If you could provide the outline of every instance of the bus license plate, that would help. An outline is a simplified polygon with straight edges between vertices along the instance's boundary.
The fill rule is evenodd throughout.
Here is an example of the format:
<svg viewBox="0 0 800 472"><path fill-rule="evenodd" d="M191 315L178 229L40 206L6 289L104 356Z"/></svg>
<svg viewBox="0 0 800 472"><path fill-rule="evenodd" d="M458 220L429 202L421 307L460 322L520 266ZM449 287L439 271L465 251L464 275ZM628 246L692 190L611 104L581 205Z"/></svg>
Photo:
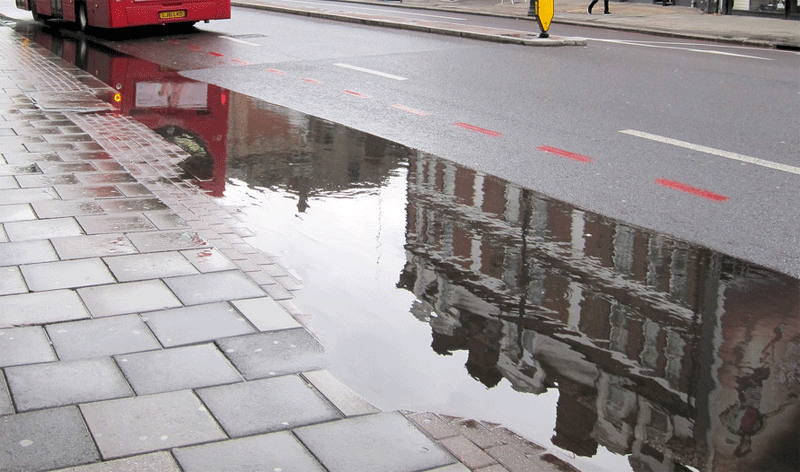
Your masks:
<svg viewBox="0 0 800 472"><path fill-rule="evenodd" d="M186 10L181 10L177 11L171 11L159 12L159 19L163 19L182 18L186 16Z"/></svg>

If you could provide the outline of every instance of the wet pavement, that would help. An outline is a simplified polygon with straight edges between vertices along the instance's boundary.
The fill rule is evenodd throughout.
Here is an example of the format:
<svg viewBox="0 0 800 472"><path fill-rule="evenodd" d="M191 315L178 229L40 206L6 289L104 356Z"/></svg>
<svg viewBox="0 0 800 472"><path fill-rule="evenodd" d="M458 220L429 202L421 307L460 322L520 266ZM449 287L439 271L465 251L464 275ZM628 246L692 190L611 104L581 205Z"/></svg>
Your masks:
<svg viewBox="0 0 800 472"><path fill-rule="evenodd" d="M796 470L800 387L800 282L720 254L553 201L502 180L378 138L185 78L145 61L91 47L84 58L80 42L0 26L2 99L0 190L0 268L4 273L0 287L0 470L49 470L89 464L72 470L418 470L457 471L620 470ZM114 90L73 64L105 61L139 73L141 102L107 102ZM158 103L162 83L186 92L192 106L169 108ZM353 231L352 218L359 218L363 234Z"/></svg>

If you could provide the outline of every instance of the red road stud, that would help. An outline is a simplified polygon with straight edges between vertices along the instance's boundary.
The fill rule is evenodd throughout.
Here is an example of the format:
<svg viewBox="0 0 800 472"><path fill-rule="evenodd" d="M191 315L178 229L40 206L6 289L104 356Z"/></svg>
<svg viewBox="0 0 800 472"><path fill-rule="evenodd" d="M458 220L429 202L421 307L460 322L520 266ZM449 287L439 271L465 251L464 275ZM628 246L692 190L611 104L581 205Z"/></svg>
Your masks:
<svg viewBox="0 0 800 472"><path fill-rule="evenodd" d="M490 130L461 122L456 122L455 125L471 131L478 132L490 136L494 137L498 137L502 136L502 133L496 131Z"/></svg>
<svg viewBox="0 0 800 472"><path fill-rule="evenodd" d="M581 162L587 163L591 163L593 161L591 157L579 154L574 153L556 148L548 146L540 146L536 149L564 157Z"/></svg>
<svg viewBox="0 0 800 472"><path fill-rule="evenodd" d="M358 92L347 90L343 90L344 93L352 95L356 97L365 99L370 98L368 95L362 94Z"/></svg>
<svg viewBox="0 0 800 472"><path fill-rule="evenodd" d="M678 190L698 196L715 201L719 201L720 202L729 200L729 197L718 194L675 181L664 179L656 179L655 183L666 187Z"/></svg>

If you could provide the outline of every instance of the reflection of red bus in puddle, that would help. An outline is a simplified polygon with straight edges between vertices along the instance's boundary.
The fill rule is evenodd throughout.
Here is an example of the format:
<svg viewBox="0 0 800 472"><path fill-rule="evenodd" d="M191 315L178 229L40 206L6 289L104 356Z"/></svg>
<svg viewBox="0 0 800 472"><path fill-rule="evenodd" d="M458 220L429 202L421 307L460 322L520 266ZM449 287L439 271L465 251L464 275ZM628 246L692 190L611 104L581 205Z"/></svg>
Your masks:
<svg viewBox="0 0 800 472"><path fill-rule="evenodd" d="M227 154L226 145L228 130L229 91L216 86L184 78L175 71L161 67L154 63L98 47L88 47L71 38L57 37L36 30L36 42L90 73L116 90L115 105L123 113L132 117L191 155L178 165L197 179L202 189L214 196L221 196L224 189Z"/></svg>

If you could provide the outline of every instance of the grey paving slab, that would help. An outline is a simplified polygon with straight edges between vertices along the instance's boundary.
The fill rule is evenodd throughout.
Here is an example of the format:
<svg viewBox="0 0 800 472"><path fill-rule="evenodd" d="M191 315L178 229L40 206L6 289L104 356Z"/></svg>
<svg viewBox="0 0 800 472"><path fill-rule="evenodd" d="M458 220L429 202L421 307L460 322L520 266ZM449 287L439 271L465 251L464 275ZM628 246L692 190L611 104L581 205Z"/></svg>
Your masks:
<svg viewBox="0 0 800 472"><path fill-rule="evenodd" d="M28 203L38 201L53 200L59 197L53 188L33 188L29 189L15 188L10 189L0 189L0 201L4 202L4 204L11 204Z"/></svg>
<svg viewBox="0 0 800 472"><path fill-rule="evenodd" d="M114 357L126 377L136 393L142 395L192 388L197 388L239 382L244 380L212 343L199 345L120 355Z"/></svg>
<svg viewBox="0 0 800 472"><path fill-rule="evenodd" d="M100 317L159 310L178 307L182 306L180 302L163 282L159 280L148 280L93 287L81 288L77 290L78 293L93 317Z"/></svg>
<svg viewBox="0 0 800 472"><path fill-rule="evenodd" d="M101 259L97 258L51 262L21 266L20 268L28 286L33 291L56 290L66 288L73 288L114 283L115 279Z"/></svg>
<svg viewBox="0 0 800 472"><path fill-rule="evenodd" d="M197 250L191 250L179 251L202 273L216 272L236 269L237 267L232 261L216 249L209 247Z"/></svg>
<svg viewBox="0 0 800 472"><path fill-rule="evenodd" d="M226 271L171 278L165 280L165 282L185 305L193 305L221 301L252 298L265 296L264 291L243 273L238 271Z"/></svg>
<svg viewBox="0 0 800 472"><path fill-rule="evenodd" d="M226 439L227 437L197 397L189 389L173 392L84 404L80 408L104 459L109 459Z"/></svg>
<svg viewBox="0 0 800 472"><path fill-rule="evenodd" d="M0 298L0 328L50 323L88 318L90 316L84 305L73 290L58 290L52 291L4 296Z"/></svg>
<svg viewBox="0 0 800 472"><path fill-rule="evenodd" d="M72 174L59 174L53 175L39 174L37 175L20 175L16 177L20 187L25 188L50 187L57 185L74 185L79 184L78 179Z"/></svg>
<svg viewBox="0 0 800 472"><path fill-rule="evenodd" d="M141 212L161 210L169 210L169 207L157 198L152 197L150 198L141 198L135 199L131 198L104 200L99 202L102 208L109 213L132 212ZM101 174L106 176L123 175L128 174ZM126 182L125 180L120 182Z"/></svg>
<svg viewBox="0 0 800 472"><path fill-rule="evenodd" d="M161 346L145 324L137 314L117 316L47 325L45 328L54 348L60 359L65 360L90 358L161 349Z"/></svg>
<svg viewBox="0 0 800 472"><path fill-rule="evenodd" d="M53 201L33 202L32 205L39 218L54 218L75 216L82 215L103 214L104 210L93 200L51 200Z"/></svg>
<svg viewBox="0 0 800 472"><path fill-rule="evenodd" d="M161 451L108 461L55 470L51 472L181 472L180 468L170 453L165 451Z"/></svg>
<svg viewBox="0 0 800 472"><path fill-rule="evenodd" d="M301 441L322 463L331 472L367 472L379 470L389 470L401 472L414 472L457 463L454 458L421 432L399 413L394 412L348 418L343 420L299 428L293 431Z"/></svg>
<svg viewBox="0 0 800 472"><path fill-rule="evenodd" d="M327 371L321 370L319 371L305 372L301 375L305 378L318 390L340 411L346 416L352 416L376 413L381 411L369 403L337 379Z"/></svg>
<svg viewBox="0 0 800 472"><path fill-rule="evenodd" d="M0 462L4 470L33 472L73 466L95 462L99 460L98 452L77 407L66 407L43 410L0 417Z"/></svg>
<svg viewBox="0 0 800 472"><path fill-rule="evenodd" d="M57 358L43 329L37 326L0 329L0 367L55 361Z"/></svg>
<svg viewBox="0 0 800 472"><path fill-rule="evenodd" d="M131 183L136 182L136 179L131 175L127 173L89 173L85 174L81 174L77 175L78 179L85 185L93 185L115 183Z"/></svg>
<svg viewBox="0 0 800 472"><path fill-rule="evenodd" d="M154 253L130 255L104 258L105 262L118 281L122 282L198 274L197 270L187 259L177 252Z"/></svg>
<svg viewBox="0 0 800 472"><path fill-rule="evenodd" d="M34 174L41 172L36 164L21 165L17 164L0 164L0 175L5 175Z"/></svg>
<svg viewBox="0 0 800 472"><path fill-rule="evenodd" d="M4 376L2 375L2 371L0 371L0 416L5 415L11 414L15 413L14 409Z"/></svg>
<svg viewBox="0 0 800 472"><path fill-rule="evenodd" d="M459 435L443 439L439 442L452 454L461 462L470 468L475 469L486 467L497 463L494 458L489 455L476 445L463 436Z"/></svg>
<svg viewBox="0 0 800 472"><path fill-rule="evenodd" d="M125 196L116 186L112 185L85 186L83 185L62 185L54 184L53 186L62 200L100 199L103 198L119 198Z"/></svg>
<svg viewBox="0 0 800 472"><path fill-rule="evenodd" d="M265 331L294 328L303 326L293 317L279 304L274 300L267 297L256 298L232 301L232 303L255 327L261 331Z"/></svg>
<svg viewBox="0 0 800 472"><path fill-rule="evenodd" d="M9 240L5 230L1 224L0 225L0 243L5 243L9 242Z"/></svg>
<svg viewBox="0 0 800 472"><path fill-rule="evenodd" d="M13 176L0 176L0 190L15 189L19 188L19 185L16 180Z"/></svg>
<svg viewBox="0 0 800 472"><path fill-rule="evenodd" d="M163 231L159 232L133 233L128 236L140 252L144 253L149 252L156 252L172 250L201 249L208 246L208 243L194 231Z"/></svg>
<svg viewBox="0 0 800 472"><path fill-rule="evenodd" d="M303 328L268 332L223 339L216 341L220 348L242 374L249 380L274 376L323 369L327 361L323 347Z"/></svg>
<svg viewBox="0 0 800 472"><path fill-rule="evenodd" d="M134 254L138 252L125 235L117 233L108 233L110 234L88 235L58 238L53 238L51 241L56 251L62 260L108 256Z"/></svg>
<svg viewBox="0 0 800 472"><path fill-rule="evenodd" d="M138 214L133 214L129 215L110 215L80 216L76 217L77 221L87 234L115 233L122 232L152 231L158 229L144 215Z"/></svg>
<svg viewBox="0 0 800 472"><path fill-rule="evenodd" d="M59 260L54 249L49 240L34 240L32 241L12 242L0 243L0 266L7 266L55 261Z"/></svg>
<svg viewBox="0 0 800 472"><path fill-rule="evenodd" d="M80 172L97 172L98 168L94 166L92 162L68 162L46 161L37 164L43 173L53 173L62 174ZM61 135L57 138L63 140L65 139L70 141L77 140L77 136L73 135Z"/></svg>
<svg viewBox="0 0 800 472"><path fill-rule="evenodd" d="M0 223L6 223L10 222L34 220L37 218L30 205L28 204L14 204L12 205L0 205Z"/></svg>
<svg viewBox="0 0 800 472"><path fill-rule="evenodd" d="M235 310L226 302L207 304L148 313L143 318L164 347L169 347L190 344L232 336L255 333L257 331Z"/></svg>
<svg viewBox="0 0 800 472"><path fill-rule="evenodd" d="M188 223L178 215L171 211L169 212L147 212L146 215L160 230L169 230L185 228L189 227Z"/></svg>
<svg viewBox="0 0 800 472"><path fill-rule="evenodd" d="M469 468L464 465L460 463L455 463L457 464L453 464L429 470L425 472L471 472ZM476 472L509 472L497 464L494 466L490 466L490 468L483 468L475 471ZM492 467L500 467L498 468L491 468Z"/></svg>
<svg viewBox="0 0 800 472"><path fill-rule="evenodd" d="M105 151L69 151L57 153L59 160L68 161L98 160L103 160L112 159L109 153Z"/></svg>
<svg viewBox="0 0 800 472"><path fill-rule="evenodd" d="M61 159L57 153L26 153L4 153L3 155L8 163L21 164L35 163L47 161L61 161ZM35 128L30 128L30 130L35 131ZM16 129L19 133L19 128Z"/></svg>
<svg viewBox="0 0 800 472"><path fill-rule="evenodd" d="M69 217L67 218L59 218L6 223L5 227L11 241L25 241L43 239L48 239L56 237L75 236L83 234L83 231L74 218Z"/></svg>
<svg viewBox="0 0 800 472"><path fill-rule="evenodd" d="M175 460L169 452L163 451L157 452L97 463L80 466L61 469L51 472L182 472Z"/></svg>
<svg viewBox="0 0 800 472"><path fill-rule="evenodd" d="M459 431L452 427L449 422L434 413L426 412L421 412L409 415L408 418L422 429L427 432L427 434L437 440L445 438L459 435Z"/></svg>
<svg viewBox="0 0 800 472"><path fill-rule="evenodd" d="M9 387L18 411L57 407L86 402L132 396L133 392L110 356L90 359L65 361L10 367L5 369Z"/></svg>
<svg viewBox="0 0 800 472"><path fill-rule="evenodd" d="M230 385L201 389L197 393L230 437L239 437L290 429L295 427L323 422L341 418L340 414L296 374Z"/></svg>
<svg viewBox="0 0 800 472"><path fill-rule="evenodd" d="M152 192L146 187L139 183L120 183L115 185L126 197L130 197L153 196Z"/></svg>
<svg viewBox="0 0 800 472"><path fill-rule="evenodd" d="M18 267L13 266L11 267L0 267L0 295L27 293L28 292L28 288Z"/></svg>
<svg viewBox="0 0 800 472"><path fill-rule="evenodd" d="M303 446L288 432L275 433L225 441L203 445L174 449L175 456L185 472L237 472L268 471L287 472L292 471L305 472L326 471Z"/></svg>

